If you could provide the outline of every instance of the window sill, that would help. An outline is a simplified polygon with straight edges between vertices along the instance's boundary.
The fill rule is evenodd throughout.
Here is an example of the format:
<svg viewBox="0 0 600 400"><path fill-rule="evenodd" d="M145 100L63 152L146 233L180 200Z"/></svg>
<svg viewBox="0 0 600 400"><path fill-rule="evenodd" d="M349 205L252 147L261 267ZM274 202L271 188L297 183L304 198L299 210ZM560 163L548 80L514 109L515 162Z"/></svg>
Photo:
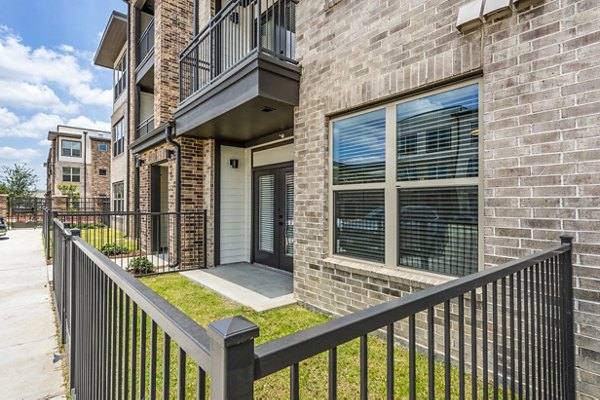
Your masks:
<svg viewBox="0 0 600 400"><path fill-rule="evenodd" d="M324 259L325 266L336 268L340 267L348 272L355 273L359 273L383 280L395 280L404 282L412 285L424 287L429 286L435 286L457 279L456 277L438 274L399 266L393 267L378 263L353 259L335 255Z"/></svg>

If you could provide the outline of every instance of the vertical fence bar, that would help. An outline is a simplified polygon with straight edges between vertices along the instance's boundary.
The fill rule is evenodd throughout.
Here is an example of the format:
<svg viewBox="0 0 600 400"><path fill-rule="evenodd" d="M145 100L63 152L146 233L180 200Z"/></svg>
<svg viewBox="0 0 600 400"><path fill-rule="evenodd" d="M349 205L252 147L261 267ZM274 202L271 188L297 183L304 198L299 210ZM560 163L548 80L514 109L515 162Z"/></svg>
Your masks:
<svg viewBox="0 0 600 400"><path fill-rule="evenodd" d="M186 387L186 355L185 351L181 348L179 348L178 364L177 393L177 400L181 400L185 399Z"/></svg>
<svg viewBox="0 0 600 400"><path fill-rule="evenodd" d="M329 400L337 400L337 348L335 347L329 350L329 369L328 374L329 378L328 383L328 396Z"/></svg>
<svg viewBox="0 0 600 400"><path fill-rule="evenodd" d="M561 236L561 244L569 246L569 250L561 256L562 266L561 274L562 288L563 314L563 323L565 356L563 360L563 364L565 380L565 399L575 399L575 366L574 335L573 310L572 259L572 246L573 237L564 235L566 236Z"/></svg>
<svg viewBox="0 0 600 400"><path fill-rule="evenodd" d="M415 332L416 326L415 315L413 314L409 316L409 396L410 400L416 400L416 376L415 343Z"/></svg>
<svg viewBox="0 0 600 400"><path fill-rule="evenodd" d="M444 362L444 375L445 399L450 399L451 395L451 339L450 334L451 328L450 305L450 300L446 300L444 303Z"/></svg>
<svg viewBox="0 0 600 400"><path fill-rule="evenodd" d="M387 398L390 400L394 398L394 325L390 323L387 327L386 337L387 357Z"/></svg>
<svg viewBox="0 0 600 400"><path fill-rule="evenodd" d="M430 400L435 400L435 359L434 326L434 308L432 307L427 310L427 333L428 355L428 392Z"/></svg>
<svg viewBox="0 0 600 400"><path fill-rule="evenodd" d="M492 321L493 347L492 356L493 382L494 400L498 399L498 335L498 323L497 290L498 282L496 281L492 283Z"/></svg>
<svg viewBox="0 0 600 400"><path fill-rule="evenodd" d="M162 372L163 376L162 399L170 399L170 353L171 339L169 335L164 331L163 346L163 364L162 362L163 370Z"/></svg>
<svg viewBox="0 0 600 400"><path fill-rule="evenodd" d="M460 295L458 298L458 325L459 363L459 397L463 400L465 397L465 361L464 348L465 344L464 331L464 295Z"/></svg>
<svg viewBox="0 0 600 400"><path fill-rule="evenodd" d="M367 335L360 336L360 396L361 400L368 400L368 348Z"/></svg>
<svg viewBox="0 0 600 400"><path fill-rule="evenodd" d="M476 296L476 292L474 289L471 293L471 359L471 382L472 398L475 400L478 398L478 394L477 390L478 386L477 375L477 370L478 366L477 361L477 311Z"/></svg>
<svg viewBox="0 0 600 400"><path fill-rule="evenodd" d="M488 383L489 379L488 372L488 313L487 309L488 307L488 294L487 285L482 286L482 356L482 373L483 383L482 387L483 395L483 399L486 400L488 399Z"/></svg>

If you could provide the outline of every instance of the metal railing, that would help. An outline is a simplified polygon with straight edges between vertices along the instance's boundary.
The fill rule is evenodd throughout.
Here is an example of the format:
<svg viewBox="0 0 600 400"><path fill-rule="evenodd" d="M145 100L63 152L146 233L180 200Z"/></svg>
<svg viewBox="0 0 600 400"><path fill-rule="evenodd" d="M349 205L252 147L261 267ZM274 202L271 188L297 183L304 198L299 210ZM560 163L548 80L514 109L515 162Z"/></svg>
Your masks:
<svg viewBox="0 0 600 400"><path fill-rule="evenodd" d="M138 65L145 60L149 53L153 50L154 46L155 38L155 21L153 18L141 35L137 43L137 61Z"/></svg>
<svg viewBox="0 0 600 400"><path fill-rule="evenodd" d="M154 128L154 115L150 116L150 117L138 124L136 131L136 138L139 138L147 134L153 130Z"/></svg>
<svg viewBox="0 0 600 400"><path fill-rule="evenodd" d="M69 375L69 387L73 398L147 398L155 398L158 384L163 398L170 398L170 392L177 393L178 398L185 398L190 381L195 381L200 398L205 398L206 386L206 373L211 367L210 349L217 347L225 342L223 335L210 338L207 331L99 252L79 237L80 232L54 218L53 223L57 242L54 248L53 289L62 342L64 346ZM176 373L171 373L171 367L173 358L177 361Z"/></svg>
<svg viewBox="0 0 600 400"><path fill-rule="evenodd" d="M54 210L56 211L65 213L93 212L99 213L104 212L110 212L110 197L91 197L79 199L75 199L68 197L66 199L66 210Z"/></svg>
<svg viewBox="0 0 600 400"><path fill-rule="evenodd" d="M208 24L180 54L180 102L217 80L251 54L258 52L270 55L284 61L296 64L295 55L296 40L295 17L295 7L298 0L232 0L215 15Z"/></svg>
<svg viewBox="0 0 600 400"><path fill-rule="evenodd" d="M251 399L255 381L288 368L290 398L299 399L301 362L324 353L328 355L328 390L330 399L337 398L339 375L337 360L337 348L354 339L359 339L357 398L368 399L369 378L385 382L388 398L395 398L398 376L408 374L409 398L415 400L417 385L425 386L418 397L450 398L452 387L458 386L459 398L496 398L501 397L575 399L572 276L572 245L570 237L562 237L560 246L348 315L255 347L254 340L258 335L258 327L240 316L211 323L206 331L80 238L81 232L55 219L54 291L62 337L68 357L72 393L84 398L154 397L158 391L157 380L162 378L162 399L174 393L180 398L195 394L196 398L205 398L210 375L210 399ZM383 337L386 344L386 376L374 377L369 372L369 349L367 337L371 332ZM397 371L393 355L397 344L408 347L408 370ZM437 391L435 372L443 360L443 393ZM416 372L416 359L418 352L427 358L426 371ZM177 354L177 367L171 368L172 354ZM458 369L458 377L451 372Z"/></svg>
<svg viewBox="0 0 600 400"><path fill-rule="evenodd" d="M291 398L298 398L299 376L299 362L323 353L329 353L329 397L335 399L337 391L336 348L353 339L360 338L360 399L366 399L369 376L367 334L382 330L387 342L387 397L394 398L394 361L393 344L398 341L409 348L409 398L416 398L415 356L418 351L427 355L428 362L427 379L427 392L430 399L441 397L450 398L451 385L451 366L455 365L459 368L458 386L460 399L466 397L465 376L470 373L471 393L472 398L498 398L499 394L528 398L574 399L574 363L571 237L561 237L561 246L409 295L258 346L255 350L254 379L258 379L289 367ZM444 360L444 393L435 393L435 358ZM443 335L443 346L436 345L435 336ZM416 336L417 325L427 334Z"/></svg>
<svg viewBox="0 0 600 400"><path fill-rule="evenodd" d="M106 256L122 268L138 276L202 268L207 266L206 227L206 212L116 212L105 211L101 212L55 213L54 218L70 227L79 229L82 239Z"/></svg>

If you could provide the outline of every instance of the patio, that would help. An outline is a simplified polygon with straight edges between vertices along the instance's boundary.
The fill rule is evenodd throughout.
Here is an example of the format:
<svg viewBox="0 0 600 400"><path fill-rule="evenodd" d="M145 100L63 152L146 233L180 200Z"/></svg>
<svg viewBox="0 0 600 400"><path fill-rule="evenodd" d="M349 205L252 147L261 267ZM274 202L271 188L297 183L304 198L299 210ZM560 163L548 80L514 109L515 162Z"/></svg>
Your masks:
<svg viewBox="0 0 600 400"><path fill-rule="evenodd" d="M223 296L234 302L251 308L256 311L264 311L296 303L293 293L293 276L288 273L257 264L243 263L234 263L216 267L211 269L197 270L182 272L182 275Z"/></svg>

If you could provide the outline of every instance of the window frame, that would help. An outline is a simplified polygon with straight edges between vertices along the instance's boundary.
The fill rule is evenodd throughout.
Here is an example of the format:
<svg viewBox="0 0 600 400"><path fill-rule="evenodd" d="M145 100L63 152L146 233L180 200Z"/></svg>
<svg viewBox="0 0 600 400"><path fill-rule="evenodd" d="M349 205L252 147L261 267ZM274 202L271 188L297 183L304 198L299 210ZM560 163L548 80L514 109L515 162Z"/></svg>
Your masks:
<svg viewBox="0 0 600 400"><path fill-rule="evenodd" d="M111 187L112 191L112 204L113 210L111 211L124 211L125 197L125 189L124 180L122 181L113 182ZM123 189L119 192L121 193L122 197L118 197L116 196L117 192L115 188L118 184ZM119 205L120 207L116 206Z"/></svg>
<svg viewBox="0 0 600 400"><path fill-rule="evenodd" d="M425 90L416 94L408 95L396 100L376 105L353 112L329 118L328 125L328 187L328 246L327 253L329 257L361 264L378 266L414 274L446 276L443 274L402 265L398 265L399 256L398 241L399 236L398 193L399 189L416 188L426 188L456 186L476 186L478 191L478 218L477 271L482 270L484 259L483 253L484 247L484 203L483 192L484 188L483 149L484 128L483 123L483 79L480 77L453 84L440 86L431 90ZM478 177L473 177L440 179L417 181L398 181L397 174L397 106L405 103L468 86L478 84L478 102L479 106L478 115L479 128L478 159ZM376 183L342 184L334 185L333 168L333 126L334 122L371 112L385 108L386 120L385 182ZM384 190L384 215L385 242L384 263L380 263L363 259L345 256L335 253L335 192L350 190L372 190L375 189Z"/></svg>
<svg viewBox="0 0 600 400"><path fill-rule="evenodd" d="M125 152L125 118L123 117L116 122L112 127L112 135L111 133L112 139L113 149L112 153L113 159L119 156ZM121 125L120 136L117 139L117 127Z"/></svg>
<svg viewBox="0 0 600 400"><path fill-rule="evenodd" d="M101 176L108 176L108 170L104 168L100 168L98 171L98 175ZM102 173L103 172L105 173Z"/></svg>
<svg viewBox="0 0 600 400"><path fill-rule="evenodd" d="M82 142L77 140L63 139L61 139L60 144L60 153L62 157L77 158L81 158L82 156ZM68 148L70 154L65 154L65 150L66 150L64 146L67 143L71 143L69 144L75 143L79 144L79 155L73 155L73 148L71 147Z"/></svg>
<svg viewBox="0 0 600 400"><path fill-rule="evenodd" d="M80 183L81 181L81 168L79 167L62 167L62 182ZM69 169L70 173L69 171L68 177L69 175L69 180L65 180L66 173L65 172L66 169ZM73 176L78 176L80 180L75 181L73 180ZM74 174L72 170L77 169L79 170L78 174Z"/></svg>
<svg viewBox="0 0 600 400"><path fill-rule="evenodd" d="M98 146L98 151L103 152L109 151L108 150L108 144L106 143L99 143Z"/></svg>

